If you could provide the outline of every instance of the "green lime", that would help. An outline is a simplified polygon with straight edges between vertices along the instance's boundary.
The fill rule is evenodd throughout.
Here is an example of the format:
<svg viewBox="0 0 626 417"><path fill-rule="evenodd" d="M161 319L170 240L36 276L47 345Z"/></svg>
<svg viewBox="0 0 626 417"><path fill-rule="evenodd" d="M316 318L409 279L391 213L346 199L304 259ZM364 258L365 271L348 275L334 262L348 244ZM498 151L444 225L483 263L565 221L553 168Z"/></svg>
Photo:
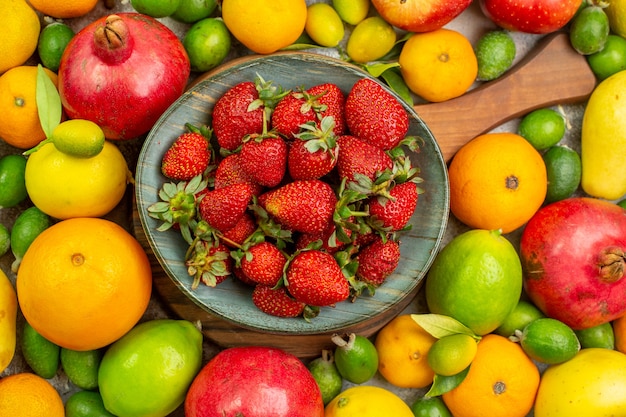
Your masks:
<svg viewBox="0 0 626 417"><path fill-rule="evenodd" d="M226 57L230 51L231 43L231 39L230 32L221 18L206 18L193 24L183 38L183 44L189 56L192 71L205 72L219 65Z"/></svg>
<svg viewBox="0 0 626 417"><path fill-rule="evenodd" d="M525 353L532 359L538 362L549 364L557 364L565 362L574 357L581 347L580 343L573 329L562 322L552 318L546 317L535 320L530 323L520 332L515 332Z"/></svg>
<svg viewBox="0 0 626 417"><path fill-rule="evenodd" d="M358 23L351 32L346 45L346 52L350 59L358 63L365 63L379 59L386 55L393 47L396 41L397 35L392 25L391 25L379 16L371 16Z"/></svg>
<svg viewBox="0 0 626 417"><path fill-rule="evenodd" d="M61 57L69 41L73 38L75 34L72 28L65 23L57 22L55 21L45 26L41 31L38 42L37 50L43 66L54 72L58 72Z"/></svg>
<svg viewBox="0 0 626 417"><path fill-rule="evenodd" d="M616 204L623 208L626 209L626 199L624 199L620 201Z"/></svg>
<svg viewBox="0 0 626 417"><path fill-rule="evenodd" d="M332 340L337 346L334 352L334 356L336 367L343 378L355 384L360 384L369 380L374 376L378 369L378 354L375 346L368 338L352 333L348 335L348 340L338 335L333 335Z"/></svg>
<svg viewBox="0 0 626 417"><path fill-rule="evenodd" d="M495 30L486 33L479 39L475 46L475 50L478 66L478 72L477 79L483 81L488 81L496 79L505 73L512 65L516 55L516 46L514 41L508 31L502 30Z"/></svg>
<svg viewBox="0 0 626 417"><path fill-rule="evenodd" d="M343 23L340 17L336 11L331 5L324 3L314 3L307 7L307 15L305 25L305 30L314 42L321 46L328 47L336 47L343 38L345 33Z"/></svg>
<svg viewBox="0 0 626 417"><path fill-rule="evenodd" d="M16 154L11 154L0 157L0 208L6 208L15 207L27 198L27 192L25 184L25 172L27 159L24 156Z"/></svg>
<svg viewBox="0 0 626 417"><path fill-rule="evenodd" d="M587 55L595 53L602 50L605 44L610 31L609 20L607 15L602 7L598 6L588 6L578 12L572 20L569 32L571 45L579 54Z"/></svg>
<svg viewBox="0 0 626 417"><path fill-rule="evenodd" d="M609 34L603 49L586 57L589 64L592 70L597 77L601 81L616 73L626 69L626 39L618 35L613 34Z"/></svg>
<svg viewBox="0 0 626 417"><path fill-rule="evenodd" d="M473 229L455 236L437 255L427 275L425 286L425 296L430 312L450 316L468 327L477 335L483 335L491 332L501 325L518 303L522 290L522 269L518 253L512 243L503 236L500 231L491 231L479 229Z"/></svg>
<svg viewBox="0 0 626 417"><path fill-rule="evenodd" d="M30 367L34 373L46 379L50 379L56 375L60 361L60 347L47 339L40 334L27 322L25 322L22 333L21 344L22 353L26 362Z"/></svg>
<svg viewBox="0 0 626 417"><path fill-rule="evenodd" d="M542 156L546 167L548 184L545 203L551 203L565 199L573 195L580 185L582 173L582 165L580 155L572 149L564 145L557 145L548 149Z"/></svg>
<svg viewBox="0 0 626 417"><path fill-rule="evenodd" d="M427 355L427 361L432 370L438 375L449 376L455 375L466 369L470 365L476 354L477 348L476 340L472 337L466 334L459 333L442 337L435 342L430 348Z"/></svg>
<svg viewBox="0 0 626 417"><path fill-rule="evenodd" d="M169 16L175 13L180 4L180 0L130 0L131 5L136 12L156 18L160 18Z"/></svg>
<svg viewBox="0 0 626 417"><path fill-rule="evenodd" d="M10 248L10 232L8 228L2 224L0 224L0 256L2 256L8 252Z"/></svg>
<svg viewBox="0 0 626 417"><path fill-rule="evenodd" d="M174 13L170 17L178 21L185 23L194 23L208 17L210 17L217 7L217 0L180 0L180 4Z"/></svg>
<svg viewBox="0 0 626 417"><path fill-rule="evenodd" d="M36 207L33 206L28 208L21 213L16 219L11 230L11 249L15 259L12 265L12 271L17 272L22 259L28 248L32 242L37 236L51 225L51 220L49 216Z"/></svg>
<svg viewBox="0 0 626 417"><path fill-rule="evenodd" d="M86 390L92 390L98 388L98 370L104 353L102 349L98 349L83 351L78 351L65 348L61 348L60 358L62 367L70 382L79 388Z"/></svg>
<svg viewBox="0 0 626 417"><path fill-rule="evenodd" d="M68 398L65 404L65 417L115 417L114 415L107 411L104 406L102 398L99 392L95 391L82 390L74 393Z"/></svg>
<svg viewBox="0 0 626 417"><path fill-rule="evenodd" d="M411 409L415 417L453 417L451 413L440 396L435 396L433 397L421 397L416 399L411 405Z"/></svg>
<svg viewBox="0 0 626 417"><path fill-rule="evenodd" d="M582 348L596 348L615 349L615 339L613 327L610 322L608 322L589 328L575 331Z"/></svg>
<svg viewBox="0 0 626 417"><path fill-rule="evenodd" d="M366 18L368 16L370 5L370 0L332 0L332 5L342 20L351 25L356 25Z"/></svg>
<svg viewBox="0 0 626 417"><path fill-rule="evenodd" d="M343 379L336 366L332 355L332 351L328 350L323 350L321 356L310 361L307 366L317 383L322 394L322 398L325 405L329 402L341 392L343 383Z"/></svg>
<svg viewBox="0 0 626 417"><path fill-rule="evenodd" d="M566 125L564 117L558 112L551 108L542 108L533 111L525 115L520 122L518 129L518 133L531 143L533 147L538 150L543 150L555 145L563 138L566 130Z"/></svg>
<svg viewBox="0 0 626 417"><path fill-rule="evenodd" d="M519 300L512 312L508 315L504 321L494 332L502 336L507 337L513 336L516 330L523 330L526 325L539 318L546 317L533 303L523 300Z"/></svg>

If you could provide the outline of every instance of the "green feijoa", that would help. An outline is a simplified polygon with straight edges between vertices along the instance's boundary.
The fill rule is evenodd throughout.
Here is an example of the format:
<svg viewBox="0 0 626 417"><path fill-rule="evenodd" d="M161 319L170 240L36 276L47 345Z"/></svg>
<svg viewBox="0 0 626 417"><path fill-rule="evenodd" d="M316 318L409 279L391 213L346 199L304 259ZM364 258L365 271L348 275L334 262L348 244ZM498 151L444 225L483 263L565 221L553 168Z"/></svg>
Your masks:
<svg viewBox="0 0 626 417"><path fill-rule="evenodd" d="M96 349L84 351L78 351L65 348L61 348L60 358L62 367L69 380L76 386L85 390L92 390L98 388L98 370L104 353L102 349Z"/></svg>
<svg viewBox="0 0 626 417"><path fill-rule="evenodd" d="M451 413L440 396L427 397L425 396L416 399L411 405L411 409L415 417L452 417Z"/></svg>
<svg viewBox="0 0 626 417"><path fill-rule="evenodd" d="M548 183L545 203L551 203L565 199L573 195L580 185L582 173L582 165L580 155L574 150L564 145L557 145L548 149L542 156L545 163Z"/></svg>
<svg viewBox="0 0 626 417"><path fill-rule="evenodd" d="M33 241L37 236L51 225L51 220L49 216L36 207L32 206L23 211L16 219L11 230L11 249L15 259L11 267L13 272L17 272L22 259L28 248Z"/></svg>
<svg viewBox="0 0 626 417"><path fill-rule="evenodd" d="M192 71L200 72L204 72L214 68L224 61L230 50L231 44L231 36L229 31L224 22L221 18L205 18L193 24L183 38L183 45L189 56Z"/></svg>
<svg viewBox="0 0 626 417"><path fill-rule="evenodd" d="M55 21L45 26L41 31L37 47L38 54L43 66L54 72L58 71L62 55L67 45L75 34L72 28L66 24L61 22Z"/></svg>
<svg viewBox="0 0 626 417"><path fill-rule="evenodd" d="M10 232L8 228L4 225L0 223L0 256L2 256L8 252L10 248Z"/></svg>
<svg viewBox="0 0 626 417"><path fill-rule="evenodd" d="M580 54L587 55L595 53L603 49L610 31L609 22L608 17L602 7L593 5L581 10L574 18L571 23L569 34L572 47Z"/></svg>
<svg viewBox="0 0 626 417"><path fill-rule="evenodd" d="M555 145L564 137L566 130L566 126L565 119L561 113L554 109L550 108L539 108L523 116L518 127L518 133L523 137L530 142L532 146L541 151Z"/></svg>
<svg viewBox="0 0 626 417"><path fill-rule="evenodd" d="M481 81L489 81L497 78L504 74L512 65L516 55L516 46L514 41L508 31L502 30L495 30L486 33L479 39L475 46L475 51L478 67L477 79Z"/></svg>
<svg viewBox="0 0 626 417"><path fill-rule="evenodd" d="M335 363L339 372L344 379L356 384L360 384L369 380L374 376L378 369L378 354L375 345L367 338L361 335L350 333L347 338L336 335L332 337L333 342L337 345L334 352Z"/></svg>
<svg viewBox="0 0 626 417"><path fill-rule="evenodd" d="M505 337L509 337L514 335L516 330L523 330L526 325L539 318L546 317L533 303L523 300L519 300L517 304L513 310L499 327L494 331L495 333Z"/></svg>
<svg viewBox="0 0 626 417"><path fill-rule="evenodd" d="M169 16L175 13L180 4L180 0L130 0L130 3L134 10L140 13L156 18L161 18Z"/></svg>
<svg viewBox="0 0 626 417"><path fill-rule="evenodd" d="M588 62L592 70L597 77L601 81L616 73L626 69L626 39L618 35L613 34L609 34L603 49L597 52L586 56Z"/></svg>
<svg viewBox="0 0 626 417"><path fill-rule="evenodd" d="M587 329L575 330L575 332L580 342L582 348L596 348L615 349L615 340L613 328L610 322L607 322Z"/></svg>
<svg viewBox="0 0 626 417"><path fill-rule="evenodd" d="M523 331L516 331L516 335L524 352L531 358L536 361L548 364L557 364L565 362L574 357L580 349L581 345L573 329L561 321L548 317L544 317L533 321L526 326Z"/></svg>
<svg viewBox="0 0 626 417"><path fill-rule="evenodd" d="M74 393L67 400L65 406L65 417L116 417L105 408L100 392L94 391L82 390Z"/></svg>
<svg viewBox="0 0 626 417"><path fill-rule="evenodd" d="M26 362L35 373L43 378L48 379L54 377L58 369L60 361L60 347L44 337L27 322L25 322L22 333L21 344L22 353Z"/></svg>
<svg viewBox="0 0 626 417"><path fill-rule="evenodd" d="M322 394L322 398L325 405L338 395L342 391L343 379L334 362L332 351L328 350L323 350L321 356L310 361L307 366L318 385Z"/></svg>
<svg viewBox="0 0 626 417"><path fill-rule="evenodd" d="M194 23L203 19L211 16L217 7L217 0L180 0L180 4L174 13L170 17L178 21L185 23Z"/></svg>
<svg viewBox="0 0 626 417"><path fill-rule="evenodd" d="M8 208L15 207L26 199L28 195L25 184L26 157L18 154L9 154L0 158L0 208Z"/></svg>

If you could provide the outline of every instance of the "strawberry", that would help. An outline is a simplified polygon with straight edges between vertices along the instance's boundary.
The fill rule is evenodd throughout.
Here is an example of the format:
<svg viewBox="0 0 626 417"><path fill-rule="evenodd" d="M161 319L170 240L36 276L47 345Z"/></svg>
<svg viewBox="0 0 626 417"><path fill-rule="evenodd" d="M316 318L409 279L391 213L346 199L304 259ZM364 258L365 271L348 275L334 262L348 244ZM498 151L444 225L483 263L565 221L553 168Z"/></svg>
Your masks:
<svg viewBox="0 0 626 417"><path fill-rule="evenodd" d="M320 180L297 180L261 194L258 199L259 205L272 217L279 223L289 230L306 233L319 233L327 229L331 223L337 199L330 185Z"/></svg>
<svg viewBox="0 0 626 417"><path fill-rule="evenodd" d="M356 181L355 174L362 174L373 180L382 172L388 169L391 170L394 164L392 159L385 151L354 136L348 135L343 135L338 140L339 151L338 155L337 166L340 178L345 178L349 181Z"/></svg>
<svg viewBox="0 0 626 417"><path fill-rule="evenodd" d="M229 249L225 246L221 244L217 244L203 240L197 240L195 244L191 247L191 250L185 261L189 275L194 277L191 289L195 290L201 282L208 286L213 287L222 282L230 275L233 264Z"/></svg>
<svg viewBox="0 0 626 417"><path fill-rule="evenodd" d="M399 243L392 239L383 239L377 235L376 239L368 245L360 249L356 258L358 262L358 267L356 273L357 278L375 287L380 286L391 273L397 268L400 258L400 250Z"/></svg>
<svg viewBox="0 0 626 417"><path fill-rule="evenodd" d="M288 150L287 145L283 139L268 133L259 135L252 135L244 139L240 152L240 162L242 170L255 182L266 187L276 187L282 180L286 171Z"/></svg>
<svg viewBox="0 0 626 417"><path fill-rule="evenodd" d="M336 166L339 148L338 148L335 134L333 133L334 119L330 117L325 117L321 122L319 128L312 124L307 124L303 125L303 131L295 136L295 138L290 144L287 159L288 170L291 177L295 180L317 179L322 177L327 174Z"/></svg>
<svg viewBox="0 0 626 417"><path fill-rule="evenodd" d="M257 225L254 219L248 212L244 212L243 216L238 220L234 226L222 233L221 240L225 245L234 248L241 246L257 229Z"/></svg>
<svg viewBox="0 0 626 417"><path fill-rule="evenodd" d="M407 112L399 101L379 84L370 78L362 78L355 83L346 97L345 112L346 123L351 134L358 137L367 142L384 150L395 148L407 134L409 126L409 118Z"/></svg>
<svg viewBox="0 0 626 417"><path fill-rule="evenodd" d="M248 204L252 198L252 190L249 184L244 183L230 185L216 190L209 191L200 201L199 210L201 218L213 228L218 230L223 233L234 227L246 211Z"/></svg>
<svg viewBox="0 0 626 417"><path fill-rule="evenodd" d="M286 284L288 292L297 300L311 306L331 306L348 298L350 294L350 285L334 257L326 252L315 250L309 250L296 253L290 261L286 273Z"/></svg>
<svg viewBox="0 0 626 417"><path fill-rule="evenodd" d="M311 95L319 96L318 102L326 106L326 109L320 113L318 120L320 121L325 117L333 116L335 124L333 130L335 135L338 136L345 134L347 132L347 128L345 118L345 104L346 98L344 94L337 85L330 83L325 83L310 88L307 92Z"/></svg>
<svg viewBox="0 0 626 417"><path fill-rule="evenodd" d="M416 182L409 181L393 186L389 192L390 197L380 196L372 196L369 200L369 211L372 221L379 230L398 231L405 227L413 214L417 205L419 191Z"/></svg>
<svg viewBox="0 0 626 417"><path fill-rule="evenodd" d="M245 276L257 283L274 287L279 281L283 274L283 268L287 261L286 256L273 244L267 241L263 241L252 246L244 253L241 259L241 267Z"/></svg>
<svg viewBox="0 0 626 417"><path fill-rule="evenodd" d="M256 285L252 292L252 301L258 309L267 314L278 317L297 317L302 315L305 308L305 304L294 299L289 295L284 287L279 287L275 289L266 285Z"/></svg>
<svg viewBox="0 0 626 417"><path fill-rule="evenodd" d="M208 167L212 157L212 151L207 137L198 132L188 132L178 136L165 153L162 159L161 168L161 173L169 179L187 181L198 175L203 174Z"/></svg>
<svg viewBox="0 0 626 417"><path fill-rule="evenodd" d="M239 153L234 153L227 156L220 161L215 171L214 182L214 188L217 189L225 187L225 186L237 183L247 183L251 186L253 195L258 196L263 190L263 186L254 182L254 180L243 170L241 166Z"/></svg>

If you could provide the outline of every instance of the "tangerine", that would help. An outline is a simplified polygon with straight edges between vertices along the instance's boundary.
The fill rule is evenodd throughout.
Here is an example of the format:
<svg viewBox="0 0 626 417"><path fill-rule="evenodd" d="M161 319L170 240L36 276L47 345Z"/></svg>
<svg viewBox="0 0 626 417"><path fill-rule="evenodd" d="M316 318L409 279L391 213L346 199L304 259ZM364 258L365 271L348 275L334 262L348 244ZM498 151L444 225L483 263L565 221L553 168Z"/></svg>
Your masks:
<svg viewBox="0 0 626 417"><path fill-rule="evenodd" d="M0 74L14 67L22 65L26 62L37 48L38 40L41 29L39 18L35 12L28 4L25 0L3 0L0 4L0 25L2 28L2 42L0 42Z"/></svg>
<svg viewBox="0 0 626 417"><path fill-rule="evenodd" d="M547 176L545 164L540 153L522 136L511 133L489 133L478 136L460 148L452 160L449 167L450 199L450 208L455 217L468 226L473 228L493 230L501 229L504 234L514 231L526 223L543 204L547 191Z"/></svg>
<svg viewBox="0 0 626 417"><path fill-rule="evenodd" d="M85 15L95 8L98 0L66 0L62 1L54 0L29 0L32 7L45 15L61 19L81 17Z"/></svg>
<svg viewBox="0 0 626 417"><path fill-rule="evenodd" d="M531 411L540 381L540 374L538 368L527 356L519 345L502 336L494 334L489 334L484 336L478 344L476 355L473 360L466 377L457 387L443 394L442 397L446 405L455 417L524 417Z"/></svg>
<svg viewBox="0 0 626 417"><path fill-rule="evenodd" d="M39 417L43 416L50 417L64 417L65 413L62 399L60 395L52 385L45 379L33 373L28 372L24 372L10 375L0 379L0 417Z"/></svg>
<svg viewBox="0 0 626 417"><path fill-rule="evenodd" d="M434 31L414 34L403 45L399 58L401 73L408 87L417 95L430 102L442 102L462 95L471 87L478 75L478 64L476 55L471 43L462 33L449 29L442 28Z"/></svg>
<svg viewBox="0 0 626 417"><path fill-rule="evenodd" d="M17 276L17 292L19 304L26 319L42 336L64 348L83 351L101 348L115 341L131 329L138 321L146 310L151 294L152 278L150 264L146 254L136 239L122 227L109 220L85 217L63 220L51 226L36 237L23 257Z"/></svg>

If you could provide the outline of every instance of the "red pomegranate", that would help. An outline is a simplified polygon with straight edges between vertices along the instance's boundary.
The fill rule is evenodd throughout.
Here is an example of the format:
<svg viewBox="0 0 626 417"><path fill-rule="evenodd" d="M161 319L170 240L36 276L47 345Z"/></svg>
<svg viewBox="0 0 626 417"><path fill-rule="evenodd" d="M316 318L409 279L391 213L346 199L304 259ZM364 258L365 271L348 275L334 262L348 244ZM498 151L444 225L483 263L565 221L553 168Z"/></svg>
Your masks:
<svg viewBox="0 0 626 417"><path fill-rule="evenodd" d="M306 366L296 356L277 348L252 346L229 348L221 351L208 362L198 374L188 390L184 406L186 417L307 417L324 417L324 406L318 385Z"/></svg>
<svg viewBox="0 0 626 417"><path fill-rule="evenodd" d="M545 206L538 211L527 224L522 234L520 244L520 255L524 276L524 288L531 300L548 316L559 320L576 330L588 328L608 322L626 313L626 293L625 262L626 240L626 210L610 202L589 197L574 197Z"/></svg>
<svg viewBox="0 0 626 417"><path fill-rule="evenodd" d="M185 90L190 73L190 61L182 43L172 31L154 18L136 13L119 13L103 17L91 23L78 32L68 44L61 58L58 74L59 91L64 109L69 118L81 118L95 122L103 129L107 138L115 140L131 139L148 132L160 116Z"/></svg>

